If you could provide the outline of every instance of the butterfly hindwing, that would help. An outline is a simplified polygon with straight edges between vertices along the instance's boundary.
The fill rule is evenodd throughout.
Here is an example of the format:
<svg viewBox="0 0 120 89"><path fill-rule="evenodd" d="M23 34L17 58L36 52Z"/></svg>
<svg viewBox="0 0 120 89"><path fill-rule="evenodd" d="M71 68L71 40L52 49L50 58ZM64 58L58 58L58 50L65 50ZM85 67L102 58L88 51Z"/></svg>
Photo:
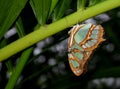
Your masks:
<svg viewBox="0 0 120 89"><path fill-rule="evenodd" d="M68 43L68 58L70 66L71 69L76 76L78 76L85 72L86 71L87 63L94 49L97 48L100 43L106 39L103 39L103 35L104 31L102 27L100 26L102 25L93 25L90 23L91 24L87 24L77 25L72 28L72 30L70 30L69 35L70 35Z"/></svg>

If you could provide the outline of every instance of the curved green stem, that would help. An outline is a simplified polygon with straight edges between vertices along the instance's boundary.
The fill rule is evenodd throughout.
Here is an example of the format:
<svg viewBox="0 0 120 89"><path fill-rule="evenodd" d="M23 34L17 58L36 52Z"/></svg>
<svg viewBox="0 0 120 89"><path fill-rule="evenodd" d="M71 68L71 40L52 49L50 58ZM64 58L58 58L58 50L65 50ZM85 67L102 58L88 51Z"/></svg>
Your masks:
<svg viewBox="0 0 120 89"><path fill-rule="evenodd" d="M29 47L31 48L26 49L22 54L17 65L15 69L15 72L14 70L5 88L6 89L13 89L16 83L16 82L20 75L26 63L29 58L29 57L33 50L33 47Z"/></svg>
<svg viewBox="0 0 120 89"><path fill-rule="evenodd" d="M0 52L0 61L2 61L22 50L32 45L41 40L45 39L45 38L54 34L61 31L74 24L78 23L78 21L80 22L85 20L91 17L95 16L99 14L110 10L120 6L120 0L107 0L103 2L88 8L87 9L83 11L79 10L76 12L68 16L67 16L64 18L49 25L43 27L37 28L39 29L31 33L16 41L1 49Z"/></svg>

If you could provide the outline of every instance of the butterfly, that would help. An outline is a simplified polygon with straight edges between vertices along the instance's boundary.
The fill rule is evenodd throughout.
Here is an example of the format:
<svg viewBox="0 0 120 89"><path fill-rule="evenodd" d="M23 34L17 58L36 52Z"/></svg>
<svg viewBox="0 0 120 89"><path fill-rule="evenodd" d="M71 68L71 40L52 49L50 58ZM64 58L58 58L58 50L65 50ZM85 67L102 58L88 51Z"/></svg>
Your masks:
<svg viewBox="0 0 120 89"><path fill-rule="evenodd" d="M70 67L73 72L76 76L80 76L81 74L85 73L87 68L87 64L89 60L92 53L93 53L94 49L96 49L101 42L105 41L104 37L103 39L104 32L103 27L100 25L94 25L90 23L86 24L78 25L76 25L68 32L70 36L68 40L68 59Z"/></svg>

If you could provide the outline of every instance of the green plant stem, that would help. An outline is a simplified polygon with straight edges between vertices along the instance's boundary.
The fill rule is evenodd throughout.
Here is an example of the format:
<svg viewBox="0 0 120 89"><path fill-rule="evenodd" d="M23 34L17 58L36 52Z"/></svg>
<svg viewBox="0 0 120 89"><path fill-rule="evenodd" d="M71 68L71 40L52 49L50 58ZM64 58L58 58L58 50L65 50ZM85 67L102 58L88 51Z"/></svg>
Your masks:
<svg viewBox="0 0 120 89"><path fill-rule="evenodd" d="M78 23L78 21L80 22L85 20L91 17L95 16L99 14L110 10L120 6L120 0L107 0L103 2L95 5L84 10L83 11L79 10L76 12L68 16L67 16L64 18L49 25L47 25L43 27L37 28L39 29L31 33L16 41L1 49L0 52L0 61L2 61L22 50L36 43L41 40L45 39L45 38L54 34L63 30L68 27L72 26L74 24Z"/></svg>
<svg viewBox="0 0 120 89"><path fill-rule="evenodd" d="M15 69L11 71L12 73L9 80L8 79L8 83L6 85L5 89L13 89L16 83L16 82L18 79L26 63L29 58L30 54L32 53L33 47L31 47L23 51L18 62L17 63L15 68L13 68ZM25 35L24 28L23 26L21 17L19 17L16 23L16 26L18 34L20 38L24 36ZM8 68L11 67L10 65ZM12 60L7 60L10 61Z"/></svg>

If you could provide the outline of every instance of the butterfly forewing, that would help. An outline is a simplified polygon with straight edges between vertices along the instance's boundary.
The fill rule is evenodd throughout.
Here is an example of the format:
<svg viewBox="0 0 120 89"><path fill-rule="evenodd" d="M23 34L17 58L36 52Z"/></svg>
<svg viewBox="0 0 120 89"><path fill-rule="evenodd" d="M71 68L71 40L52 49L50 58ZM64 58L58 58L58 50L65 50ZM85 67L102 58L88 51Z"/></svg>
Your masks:
<svg viewBox="0 0 120 89"><path fill-rule="evenodd" d="M100 43L106 39L103 39L103 33L104 31L102 27L100 26L102 25L93 25L90 23L91 24L87 24L77 25L72 28L72 30L70 30L69 35L70 35L68 43L68 53L69 51L68 58L70 66L71 69L76 76L78 76L85 72L86 70L87 63L94 49L97 48Z"/></svg>

